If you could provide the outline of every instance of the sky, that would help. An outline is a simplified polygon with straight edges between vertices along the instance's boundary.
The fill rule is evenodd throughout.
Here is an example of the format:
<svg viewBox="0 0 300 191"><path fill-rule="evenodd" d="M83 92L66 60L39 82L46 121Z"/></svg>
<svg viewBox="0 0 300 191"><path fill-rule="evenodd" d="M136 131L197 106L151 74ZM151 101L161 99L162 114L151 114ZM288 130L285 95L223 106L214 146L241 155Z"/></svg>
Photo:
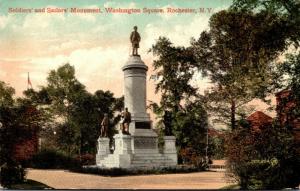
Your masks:
<svg viewBox="0 0 300 191"><path fill-rule="evenodd" d="M19 97L27 87L27 73L30 72L30 78L34 89L45 84L49 71L57 68L65 63L69 63L75 67L77 79L86 86L88 91L93 92L99 89L112 91L117 96L121 96L123 84L121 68L128 58L130 50L129 34L132 30L133 26L137 25L142 38L139 52L142 58L149 67L148 77L153 73L152 69L153 55L147 52L160 36L164 36L168 38L176 45L188 46L191 37L199 37L200 33L208 28L208 21L213 12L226 8L230 5L231 0L181 0L177 1L157 0L146 1L138 0L133 1L127 0L112 0L106 1L98 0L0 0L0 80L4 81L14 87ZM160 8L166 10L170 8L193 8L197 9L204 8L205 12L200 12L195 14L181 13L129 14L107 13L105 8L136 8L143 9ZM34 10L40 8L69 8L101 8L102 14L88 13L35 13ZM154 81L148 81L148 96L151 100L154 95ZM8 9L32 9L32 13L19 13ZM202 83L203 79L195 79L196 83Z"/></svg>

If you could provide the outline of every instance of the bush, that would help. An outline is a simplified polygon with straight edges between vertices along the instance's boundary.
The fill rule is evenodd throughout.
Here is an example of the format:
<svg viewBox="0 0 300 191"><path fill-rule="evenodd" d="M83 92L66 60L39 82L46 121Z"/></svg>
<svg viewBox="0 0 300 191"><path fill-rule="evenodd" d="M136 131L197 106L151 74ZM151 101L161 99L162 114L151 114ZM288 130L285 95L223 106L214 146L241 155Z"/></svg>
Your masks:
<svg viewBox="0 0 300 191"><path fill-rule="evenodd" d="M204 168L200 168L193 166L184 166L168 167L158 168L160 167L148 168L141 168L143 169L135 168L130 169L120 168L103 168L95 166L91 167L92 166L88 166L78 169L72 171L83 173L100 175L105 176L122 176L135 175L156 174L180 173L186 173L203 171L205 170Z"/></svg>
<svg viewBox="0 0 300 191"><path fill-rule="evenodd" d="M208 161L206 161L205 156L201 156L195 149L191 147L186 147L188 148L182 148L179 152L179 156L182 158L183 164L193 165L199 168L203 168L204 169L208 167Z"/></svg>
<svg viewBox="0 0 300 191"><path fill-rule="evenodd" d="M280 164L277 159L272 159L270 160L254 160L246 163L240 166L238 170L239 175L241 178L240 184L242 188L253 189L263 189L286 188L284 187L294 188L299 185L299 163L300 161L290 161L286 164ZM294 164L298 165L296 169Z"/></svg>
<svg viewBox="0 0 300 191"><path fill-rule="evenodd" d="M4 163L1 167L0 174L0 179L1 185L2 185L7 188L9 188L14 184L20 183L24 182L26 175L26 171L20 165Z"/></svg>
<svg viewBox="0 0 300 191"><path fill-rule="evenodd" d="M69 169L76 168L80 167L80 161L76 159L66 155L65 153L60 152L53 150L43 150L33 156L30 162L31 166L31 167L35 168L48 169Z"/></svg>
<svg viewBox="0 0 300 191"><path fill-rule="evenodd" d="M76 160L81 162L81 165L95 165L96 163L95 155L90 154L86 153L86 154L81 155L81 157L77 156L76 159Z"/></svg>
<svg viewBox="0 0 300 191"><path fill-rule="evenodd" d="M258 130L250 127L246 128L240 128L230 133L228 137L226 151L228 158L228 170L229 174L238 181L242 189L273 189L294 188L298 186L300 181L300 156L296 152L291 132L287 128L274 124L269 124L260 127Z"/></svg>

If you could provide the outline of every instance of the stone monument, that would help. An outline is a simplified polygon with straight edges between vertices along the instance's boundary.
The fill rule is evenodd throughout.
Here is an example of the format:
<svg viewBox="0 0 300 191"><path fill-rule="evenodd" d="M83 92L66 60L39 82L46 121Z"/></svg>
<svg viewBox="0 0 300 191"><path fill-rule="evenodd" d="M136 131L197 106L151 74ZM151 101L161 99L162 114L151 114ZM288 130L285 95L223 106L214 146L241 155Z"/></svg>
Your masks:
<svg viewBox="0 0 300 191"><path fill-rule="evenodd" d="M175 136L165 136L165 144L163 153L160 153L158 147L158 137L152 128L152 121L150 120L150 116L146 111L146 81L148 68L137 53L138 44L134 44L140 41L140 36L138 33L138 41L134 40L131 33L130 39L133 45L133 49L136 48L129 57L128 60L122 68L124 75L124 94L125 106L131 114L131 122L129 126L129 134L123 134L121 130L114 136L115 142L113 154L110 154L109 143L109 139L100 137L98 140L98 152L96 156L96 160L97 166L104 167L136 168L151 167L164 167L177 165L177 154L175 144ZM134 27L135 31L137 34L137 27ZM119 130L119 124L117 128Z"/></svg>

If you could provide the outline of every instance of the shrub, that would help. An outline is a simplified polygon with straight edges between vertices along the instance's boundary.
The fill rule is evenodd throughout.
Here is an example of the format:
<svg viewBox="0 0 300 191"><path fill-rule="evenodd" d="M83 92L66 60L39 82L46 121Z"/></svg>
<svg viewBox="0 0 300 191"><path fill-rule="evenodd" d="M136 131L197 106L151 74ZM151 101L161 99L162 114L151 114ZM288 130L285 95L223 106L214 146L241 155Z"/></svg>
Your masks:
<svg viewBox="0 0 300 191"><path fill-rule="evenodd" d="M228 173L238 181L242 189L271 189L294 188L298 186L300 181L300 156L296 152L291 132L287 128L274 124L267 124L262 126L257 130L250 127L240 128L230 133L228 137L226 151L228 158Z"/></svg>
<svg viewBox="0 0 300 191"><path fill-rule="evenodd" d="M95 155L90 154L86 153L86 154L81 155L81 157L77 156L76 159L78 161L80 161L81 165L95 165L96 162Z"/></svg>
<svg viewBox="0 0 300 191"><path fill-rule="evenodd" d="M36 154L35 154L31 160L31 167L35 168L48 169L67 169L76 168L80 167L80 162L76 159L66 155L65 153L60 152L53 150L43 150Z"/></svg>
<svg viewBox="0 0 300 191"><path fill-rule="evenodd" d="M191 147L186 147L188 148L182 148L179 152L179 157L180 155L182 159L184 164L193 165L200 168L207 168L208 166L207 162L206 161L205 156L201 156L195 149Z"/></svg>
<svg viewBox="0 0 300 191"><path fill-rule="evenodd" d="M135 175L156 174L178 173L186 173L203 171L205 170L204 168L200 168L193 166L185 166L181 165L183 166L170 167L166 167L160 168L161 167L147 168L141 168L143 169L137 168L126 169L124 168L103 168L95 166L86 166L79 169L74 170L72 171L83 173L91 174L95 174L105 176L122 176Z"/></svg>
<svg viewBox="0 0 300 191"><path fill-rule="evenodd" d="M0 181L3 186L9 188L14 184L20 183L24 182L26 175L26 171L19 165L14 164L10 163L11 164L5 163L1 166L0 175Z"/></svg>

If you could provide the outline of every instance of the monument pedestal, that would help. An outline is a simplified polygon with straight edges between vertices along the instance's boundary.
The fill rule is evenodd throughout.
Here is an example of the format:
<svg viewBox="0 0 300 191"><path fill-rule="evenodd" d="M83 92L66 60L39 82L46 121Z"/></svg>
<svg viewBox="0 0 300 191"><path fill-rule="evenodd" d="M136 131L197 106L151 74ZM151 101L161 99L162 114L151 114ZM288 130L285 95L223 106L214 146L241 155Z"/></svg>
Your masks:
<svg viewBox="0 0 300 191"><path fill-rule="evenodd" d="M171 136L165 138L165 144L166 142L164 153L159 153L158 146L158 137L151 127L152 125L149 114L146 113L146 75L148 68L141 59L140 56L130 56L129 59L122 69L124 73L124 94L125 106L131 114L131 119L132 121L129 126L129 131L131 135L124 135L120 133L114 136L115 142L115 149L113 154L106 155L105 158L103 154L96 158L101 158L101 160L97 160L97 165L104 167L138 168L149 167L164 167L177 165L177 154L175 144L175 138ZM99 146L100 151L105 146ZM119 123L117 128L119 129ZM101 151L97 153L103 152Z"/></svg>
<svg viewBox="0 0 300 191"><path fill-rule="evenodd" d="M110 154L109 147L109 138L101 137L99 137L98 140L97 149L98 147L96 158L96 163L98 163Z"/></svg>

